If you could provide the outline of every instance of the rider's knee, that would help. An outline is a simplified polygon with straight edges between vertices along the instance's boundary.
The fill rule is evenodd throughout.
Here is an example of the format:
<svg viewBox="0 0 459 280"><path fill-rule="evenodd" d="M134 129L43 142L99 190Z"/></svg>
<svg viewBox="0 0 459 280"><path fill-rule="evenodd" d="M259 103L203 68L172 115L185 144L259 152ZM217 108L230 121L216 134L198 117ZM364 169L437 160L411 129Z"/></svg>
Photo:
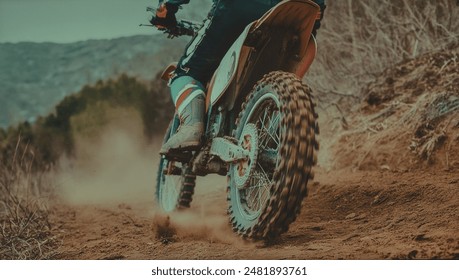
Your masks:
<svg viewBox="0 0 459 280"><path fill-rule="evenodd" d="M205 89L203 85L197 80L190 76L187 75L177 76L177 77L173 78L170 84L171 94L174 103L177 107L177 105L181 99L184 99L189 96L202 95L205 93Z"/></svg>

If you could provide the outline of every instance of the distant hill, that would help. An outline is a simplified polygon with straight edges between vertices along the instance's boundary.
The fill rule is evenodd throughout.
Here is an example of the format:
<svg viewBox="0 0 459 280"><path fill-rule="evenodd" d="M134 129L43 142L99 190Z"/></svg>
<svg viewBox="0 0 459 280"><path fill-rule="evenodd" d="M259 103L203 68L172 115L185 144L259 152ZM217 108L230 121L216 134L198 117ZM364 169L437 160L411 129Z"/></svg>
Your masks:
<svg viewBox="0 0 459 280"><path fill-rule="evenodd" d="M170 62L176 60L182 52L188 38L183 38L171 40L161 33L157 35L125 37L111 40L91 40L67 44L45 43L0 43L0 127L6 127L25 120L34 121L37 116L49 113L59 101L69 94L79 91L84 85L93 84L99 80L116 77L123 73L144 80L150 80Z"/></svg>

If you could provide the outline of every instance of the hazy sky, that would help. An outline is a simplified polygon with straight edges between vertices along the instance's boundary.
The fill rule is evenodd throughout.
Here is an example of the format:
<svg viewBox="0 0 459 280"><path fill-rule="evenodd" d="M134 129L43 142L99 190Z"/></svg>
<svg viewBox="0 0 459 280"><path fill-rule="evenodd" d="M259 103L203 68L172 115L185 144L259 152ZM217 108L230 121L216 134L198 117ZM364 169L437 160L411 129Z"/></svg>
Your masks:
<svg viewBox="0 0 459 280"><path fill-rule="evenodd" d="M146 6L157 6L157 0L0 0L0 42L19 42L23 41L44 42L57 42L61 43L92 39L110 38L140 34L152 34L153 30L147 27L139 27L139 23L147 23L148 14L145 10ZM209 0L194 0L195 4L206 2Z"/></svg>

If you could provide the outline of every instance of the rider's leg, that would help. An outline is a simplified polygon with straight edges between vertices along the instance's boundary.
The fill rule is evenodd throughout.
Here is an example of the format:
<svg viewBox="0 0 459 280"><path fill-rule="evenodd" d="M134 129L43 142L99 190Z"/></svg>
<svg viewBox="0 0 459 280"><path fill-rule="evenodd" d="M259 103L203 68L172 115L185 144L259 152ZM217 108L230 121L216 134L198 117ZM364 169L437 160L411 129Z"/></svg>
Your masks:
<svg viewBox="0 0 459 280"><path fill-rule="evenodd" d="M177 133L172 136L162 147L160 153L165 154L174 149L191 149L198 146L204 129L204 121L205 93L204 88L200 82L189 76L182 76L174 79L170 85L172 98L178 115L180 119L180 126Z"/></svg>
<svg viewBox="0 0 459 280"><path fill-rule="evenodd" d="M179 76L186 75L193 77L204 85L208 83L223 57L227 51L249 23L258 19L267 11L279 1L273 0L217 0L204 23L203 27L188 45L184 54L180 60L175 74Z"/></svg>
<svg viewBox="0 0 459 280"><path fill-rule="evenodd" d="M184 55L180 60L171 84L171 92L181 123L176 133L161 147L161 153L165 154L174 149L188 150L198 145L204 129L205 98L203 85L206 85L217 68L220 61L231 45L237 38L248 24L262 16L268 9L275 5L277 1L263 0L258 1L236 0L218 0L211 11L202 28L187 47Z"/></svg>

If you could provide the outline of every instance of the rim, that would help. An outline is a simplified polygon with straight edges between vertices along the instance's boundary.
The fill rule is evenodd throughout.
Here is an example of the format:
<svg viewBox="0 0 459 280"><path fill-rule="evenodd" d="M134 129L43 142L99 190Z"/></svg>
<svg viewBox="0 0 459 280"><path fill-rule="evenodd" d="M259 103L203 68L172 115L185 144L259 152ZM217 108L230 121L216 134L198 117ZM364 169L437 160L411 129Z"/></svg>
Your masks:
<svg viewBox="0 0 459 280"><path fill-rule="evenodd" d="M258 100L252 108L244 124L244 127L250 124L256 125L257 133L258 155L256 163L251 170L250 178L245 187L236 190L239 211L244 218L248 220L253 220L259 217L266 203L270 196L270 190L273 183L273 177L277 164L280 141L280 120L281 116L280 109L280 102L277 96L272 93L266 93ZM233 179L237 174L236 163L233 167ZM241 144L245 135L242 132L239 141Z"/></svg>
<svg viewBox="0 0 459 280"><path fill-rule="evenodd" d="M159 199L162 209L166 212L170 212L174 211L177 207L179 197L180 193L180 189L183 184L183 176L179 175L168 175L164 174L164 170L167 170L168 166L170 162L165 159L162 161L161 176L159 192Z"/></svg>

